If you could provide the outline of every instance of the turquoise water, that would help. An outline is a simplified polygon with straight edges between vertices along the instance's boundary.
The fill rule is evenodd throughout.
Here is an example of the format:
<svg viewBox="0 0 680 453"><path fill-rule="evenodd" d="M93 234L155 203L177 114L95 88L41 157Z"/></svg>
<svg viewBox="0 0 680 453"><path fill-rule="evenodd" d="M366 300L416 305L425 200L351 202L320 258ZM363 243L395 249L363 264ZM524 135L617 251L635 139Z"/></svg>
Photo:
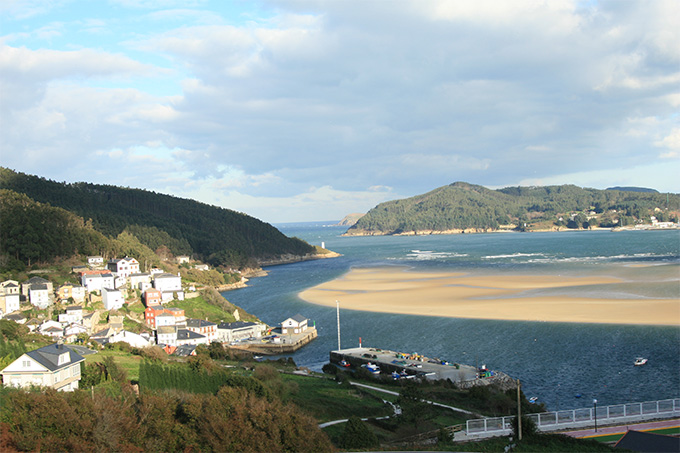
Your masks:
<svg viewBox="0 0 680 453"><path fill-rule="evenodd" d="M352 268L396 265L422 270L463 271L478 274L540 274L574 276L595 275L620 277L624 282L590 288L570 288L568 294L643 299L680 297L680 231L584 232L391 237L340 237L346 229L318 224L277 225L284 233L344 254L339 258L270 267L268 277L251 279L248 288L224 293L226 298L273 326L288 317L299 313L316 322L319 338L293 355L296 364L318 370L328 361L329 351L337 349L336 309L303 302L297 295L300 291L338 277ZM680 327L473 320L361 312L341 309L341 329L342 347L356 347L361 336L364 345L445 358L456 362L481 365L503 371L521 380L526 394L537 397L551 409L566 409L590 406L594 397L602 405L680 397ZM634 368L633 361L639 356L649 358L648 365ZM535 290L533 294L567 294L562 290Z"/></svg>

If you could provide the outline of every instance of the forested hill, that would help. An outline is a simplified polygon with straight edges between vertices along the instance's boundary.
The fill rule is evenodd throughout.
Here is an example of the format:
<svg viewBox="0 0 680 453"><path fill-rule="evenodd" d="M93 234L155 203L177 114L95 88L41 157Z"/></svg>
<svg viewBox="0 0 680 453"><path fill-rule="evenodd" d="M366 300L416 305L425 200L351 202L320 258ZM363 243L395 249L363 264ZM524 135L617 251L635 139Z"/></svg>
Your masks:
<svg viewBox="0 0 680 453"><path fill-rule="evenodd" d="M456 182L424 194L405 199L382 203L371 210L347 231L346 235L423 234L431 233L496 231L502 227L521 229L579 228L601 226L609 227L631 225L639 221L650 222L653 215L659 221L677 220L680 198L679 194L661 194L657 192L635 192L620 190L602 190L581 188L573 185L534 187L511 187L495 190L462 182Z"/></svg>
<svg viewBox="0 0 680 453"><path fill-rule="evenodd" d="M84 225L109 238L115 238L125 231L153 250L165 245L175 254L190 254L215 266L227 266L238 268L255 265L260 260L270 260L287 255L303 256L314 251L312 246L298 238L289 238L272 226L245 214L189 200L143 190L93 184L83 182L70 184L57 182L0 167L0 188L20 194L24 194L32 200L68 211L83 219ZM13 222L12 217L0 212L4 224ZM17 201L16 197L5 194L5 198ZM33 227L38 228L37 222Z"/></svg>

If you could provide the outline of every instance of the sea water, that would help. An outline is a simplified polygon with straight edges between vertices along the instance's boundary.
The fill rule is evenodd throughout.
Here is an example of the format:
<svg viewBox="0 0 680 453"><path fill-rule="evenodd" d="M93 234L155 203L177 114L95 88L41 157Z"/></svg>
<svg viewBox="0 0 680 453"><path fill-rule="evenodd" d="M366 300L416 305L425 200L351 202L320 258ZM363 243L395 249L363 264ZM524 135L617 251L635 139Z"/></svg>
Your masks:
<svg viewBox="0 0 680 453"><path fill-rule="evenodd" d="M282 232L341 253L342 257L268 267L269 276L249 280L247 288L223 293L227 299L273 326L298 313L308 318L317 327L319 338L292 355L297 364L318 371L329 359L329 351L338 349L337 309L308 303L298 297L299 292L342 275L354 267L408 266L416 270L468 272L478 275L514 274L521 275L611 276L622 278L622 283L584 287L534 290L533 295L567 295L612 298L680 298L680 231L571 231L536 233L504 233L408 236L343 237L344 228L317 223L276 225ZM340 339L342 348L358 347L361 337L364 346L425 355L502 371L521 381L527 396L535 396L550 409L567 409L590 406L594 398L601 405L637 402L680 397L680 327L483 320L362 312L343 309L340 301ZM649 358L647 365L636 368L633 364L636 357Z"/></svg>

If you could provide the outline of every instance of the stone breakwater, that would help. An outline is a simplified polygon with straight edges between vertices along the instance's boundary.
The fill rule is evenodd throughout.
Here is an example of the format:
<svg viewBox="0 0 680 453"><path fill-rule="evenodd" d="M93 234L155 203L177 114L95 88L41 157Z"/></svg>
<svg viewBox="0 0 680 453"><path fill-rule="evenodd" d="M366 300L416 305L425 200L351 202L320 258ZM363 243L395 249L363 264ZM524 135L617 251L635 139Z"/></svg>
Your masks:
<svg viewBox="0 0 680 453"><path fill-rule="evenodd" d="M259 266L270 266L274 265L287 264L320 259L333 258L341 256L341 254L330 251L326 252L328 253L321 253L301 255L296 255L288 254L280 256L275 259L263 259L258 261Z"/></svg>

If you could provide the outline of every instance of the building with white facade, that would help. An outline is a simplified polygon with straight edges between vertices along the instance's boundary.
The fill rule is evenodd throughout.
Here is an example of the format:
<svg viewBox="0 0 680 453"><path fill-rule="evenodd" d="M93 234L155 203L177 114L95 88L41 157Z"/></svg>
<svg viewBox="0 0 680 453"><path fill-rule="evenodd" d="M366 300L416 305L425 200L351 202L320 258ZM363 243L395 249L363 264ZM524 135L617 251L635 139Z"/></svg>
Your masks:
<svg viewBox="0 0 680 453"><path fill-rule="evenodd" d="M115 288L114 276L108 272L104 274L83 274L81 280L81 284L86 288L88 292L100 291L104 288Z"/></svg>
<svg viewBox="0 0 680 453"><path fill-rule="evenodd" d="M136 259L128 257L123 258L110 260L107 265L107 268L118 276L118 277L125 278L129 277L132 274L136 274L140 272L139 263Z"/></svg>
<svg viewBox="0 0 680 453"><path fill-rule="evenodd" d="M116 310L122 308L124 301L121 291L115 289L103 288L102 291L102 301L106 310Z"/></svg>
<svg viewBox="0 0 680 453"><path fill-rule="evenodd" d="M9 365L0 372L5 386L11 386L25 388L33 386L50 387L63 391L71 391L78 388L78 383L81 377L81 364L85 359L81 356L64 345L58 344L52 344L24 354Z"/></svg>

